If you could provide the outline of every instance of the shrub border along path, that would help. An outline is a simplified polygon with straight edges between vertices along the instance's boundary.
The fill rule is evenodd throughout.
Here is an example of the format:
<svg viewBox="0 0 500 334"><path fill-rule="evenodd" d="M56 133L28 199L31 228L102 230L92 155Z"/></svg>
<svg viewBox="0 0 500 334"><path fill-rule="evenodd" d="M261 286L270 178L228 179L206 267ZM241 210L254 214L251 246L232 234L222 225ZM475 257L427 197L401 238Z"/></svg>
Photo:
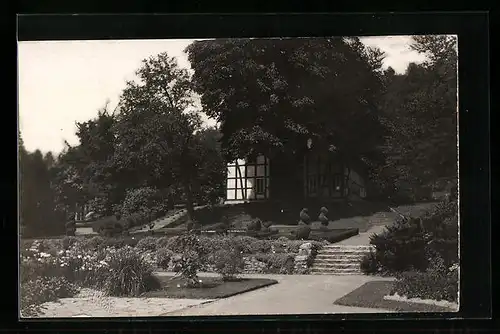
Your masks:
<svg viewBox="0 0 500 334"><path fill-rule="evenodd" d="M351 292L335 301L334 304L337 305L359 307L366 307L382 309L386 309L398 312L454 312L454 310L445 307L434 305L415 303L383 299L385 295L390 295L394 282L388 281L374 281L372 282L368 282Z"/></svg>

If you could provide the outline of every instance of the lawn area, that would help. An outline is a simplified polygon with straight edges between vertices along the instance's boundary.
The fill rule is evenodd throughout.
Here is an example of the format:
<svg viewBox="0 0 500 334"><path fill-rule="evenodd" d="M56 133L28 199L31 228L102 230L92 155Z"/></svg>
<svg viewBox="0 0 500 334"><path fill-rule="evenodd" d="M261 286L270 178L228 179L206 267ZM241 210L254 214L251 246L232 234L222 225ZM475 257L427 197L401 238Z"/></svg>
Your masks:
<svg viewBox="0 0 500 334"><path fill-rule="evenodd" d="M442 306L403 302L389 300L385 300L382 298L390 293L394 282L386 281L375 281L366 283L357 289L335 301L334 304L339 305L357 307L363 307L385 309L400 312L452 312L454 311Z"/></svg>
<svg viewBox="0 0 500 334"><path fill-rule="evenodd" d="M157 298L174 298L197 299L213 299L224 298L272 285L278 283L276 280L266 279L237 279L233 281L229 281L225 282L221 279L216 277L201 277L202 283L201 287L195 288L177 287L182 286L183 282L180 278L173 276L161 276L157 278L160 280L161 289L145 293L142 297Z"/></svg>

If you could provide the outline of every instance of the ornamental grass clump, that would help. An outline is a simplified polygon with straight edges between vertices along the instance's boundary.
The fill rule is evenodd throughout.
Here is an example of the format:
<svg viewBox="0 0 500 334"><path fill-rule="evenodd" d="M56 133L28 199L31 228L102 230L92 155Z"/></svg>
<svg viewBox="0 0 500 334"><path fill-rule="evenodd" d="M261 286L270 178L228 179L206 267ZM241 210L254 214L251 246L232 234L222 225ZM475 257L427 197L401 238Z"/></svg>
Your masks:
<svg viewBox="0 0 500 334"><path fill-rule="evenodd" d="M154 269L147 261L130 246L126 246L118 250L109 257L108 264L109 271L103 285L103 289L106 294L112 296L138 296L145 292L160 288L160 284L158 280L153 274Z"/></svg>

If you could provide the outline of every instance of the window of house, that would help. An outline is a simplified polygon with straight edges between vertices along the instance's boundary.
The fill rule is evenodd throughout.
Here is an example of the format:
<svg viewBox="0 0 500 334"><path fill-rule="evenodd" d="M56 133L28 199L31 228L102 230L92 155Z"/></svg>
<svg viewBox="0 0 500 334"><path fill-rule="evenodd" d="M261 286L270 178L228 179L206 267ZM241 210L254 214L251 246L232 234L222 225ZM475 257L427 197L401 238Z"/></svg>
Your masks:
<svg viewBox="0 0 500 334"><path fill-rule="evenodd" d="M265 192L265 179L263 178L256 178L255 189L256 194L264 194Z"/></svg>

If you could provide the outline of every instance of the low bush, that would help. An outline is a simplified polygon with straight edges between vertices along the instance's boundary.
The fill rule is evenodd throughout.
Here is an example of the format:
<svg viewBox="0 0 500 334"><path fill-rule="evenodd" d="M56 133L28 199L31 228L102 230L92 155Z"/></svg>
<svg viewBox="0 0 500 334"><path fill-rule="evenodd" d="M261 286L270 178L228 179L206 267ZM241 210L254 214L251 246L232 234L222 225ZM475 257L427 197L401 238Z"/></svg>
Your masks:
<svg viewBox="0 0 500 334"><path fill-rule="evenodd" d="M260 239L270 239L275 235L279 232L277 231L271 231L273 230L266 231L258 230L260 231L248 230L246 234L248 236Z"/></svg>
<svg viewBox="0 0 500 334"><path fill-rule="evenodd" d="M187 287L195 287L199 285L197 274L199 270L203 267L203 264L207 262L206 259L207 256L205 247L202 244L199 237L193 233L187 233L175 239L175 247L180 250L181 257L175 258L174 269L184 281Z"/></svg>
<svg viewBox="0 0 500 334"><path fill-rule="evenodd" d="M262 226L267 229L272 225L272 222L270 221L266 221L262 223Z"/></svg>
<svg viewBox="0 0 500 334"><path fill-rule="evenodd" d="M459 288L458 278L459 280L458 270L454 268L437 269L431 268L425 272L413 271L405 272L398 275L393 287L392 294L396 293L401 296L405 296L409 298L416 298L438 300L444 300L452 302L456 302L458 298Z"/></svg>
<svg viewBox="0 0 500 334"><path fill-rule="evenodd" d="M427 254L425 250L427 243L425 232L421 228L420 219L410 219L406 220L398 220L395 224L387 226L385 230L379 234L375 234L370 237L370 243L376 247L376 256L380 265L384 271L393 272L401 272L413 269L421 271L426 269L429 263Z"/></svg>
<svg viewBox="0 0 500 334"><path fill-rule="evenodd" d="M242 253L235 247L228 249L221 249L217 251L210 255L209 261L212 265L217 273L221 275L223 280L227 281L235 279L237 275L242 273L244 269L244 261Z"/></svg>
<svg viewBox="0 0 500 334"><path fill-rule="evenodd" d="M20 312L22 317L31 317L38 316L42 310L42 304L47 302L54 301L60 298L67 298L72 297L78 293L78 288L64 277L48 277L40 276L32 280L22 282L20 286Z"/></svg>
<svg viewBox="0 0 500 334"><path fill-rule="evenodd" d="M175 253L181 253L183 249L182 240L180 235L178 236L173 236L164 241L165 243L164 247L170 250Z"/></svg>
<svg viewBox="0 0 500 334"><path fill-rule="evenodd" d="M114 249L120 248L126 246L135 247L137 244L141 239L140 238L130 237L120 237L116 238L106 238L105 241L105 247L112 248L116 248Z"/></svg>
<svg viewBox="0 0 500 334"><path fill-rule="evenodd" d="M247 225L247 230L250 231L256 231L254 232L260 231L262 227L262 223L259 219L255 219Z"/></svg>
<svg viewBox="0 0 500 334"><path fill-rule="evenodd" d="M396 273L410 270L425 271L431 263L431 259L437 255L442 258L446 267L458 261L458 208L456 198L441 203L421 218L411 218L399 219L395 224L387 226L382 233L371 236L370 243L375 246L378 263L382 271Z"/></svg>
<svg viewBox="0 0 500 334"><path fill-rule="evenodd" d="M247 249L250 255L251 254L262 253L266 253L270 252L273 244L272 241L255 239L256 240L249 244Z"/></svg>
<svg viewBox="0 0 500 334"><path fill-rule="evenodd" d="M100 236L96 236L88 239L86 239L81 243L81 247L86 249L93 250L97 250L102 248L106 246L106 240Z"/></svg>
<svg viewBox="0 0 500 334"><path fill-rule="evenodd" d="M289 274L293 273L294 267L294 254L284 253L272 253L268 254L259 254L254 257L259 261L266 263L267 267L266 268L266 273L275 274Z"/></svg>
<svg viewBox="0 0 500 334"><path fill-rule="evenodd" d="M103 288L106 294L113 296L138 296L144 292L160 288L159 280L153 275L153 267L148 263L131 247L124 247L111 254L108 261L109 268L108 273L104 281Z"/></svg>
<svg viewBox="0 0 500 334"><path fill-rule="evenodd" d="M174 253L166 247L162 247L164 248L159 248L156 252L156 265L160 268L164 270L166 270L170 268L170 264L172 259L174 255Z"/></svg>
<svg viewBox="0 0 500 334"><path fill-rule="evenodd" d="M311 227L306 225L300 225L297 230L296 233L296 235L297 239L301 240L305 240L309 239L309 236L311 232Z"/></svg>
<svg viewBox="0 0 500 334"><path fill-rule="evenodd" d="M169 240L170 238L163 236L165 237L160 237L156 239L156 248L159 249L166 247L168 248Z"/></svg>
<svg viewBox="0 0 500 334"><path fill-rule="evenodd" d="M149 236L150 237L146 237L139 240L136 246L136 248L137 248L144 251L155 251L157 248L157 238Z"/></svg>
<svg viewBox="0 0 500 334"><path fill-rule="evenodd" d="M369 252L371 253L366 254L362 259L360 263L360 268L363 273L369 275L371 275L379 273L380 267L379 263L376 257L376 253L372 251Z"/></svg>
<svg viewBox="0 0 500 334"><path fill-rule="evenodd" d="M67 249L71 247L77 243L79 239L77 237L71 236L65 236L61 241L61 245L63 249Z"/></svg>

